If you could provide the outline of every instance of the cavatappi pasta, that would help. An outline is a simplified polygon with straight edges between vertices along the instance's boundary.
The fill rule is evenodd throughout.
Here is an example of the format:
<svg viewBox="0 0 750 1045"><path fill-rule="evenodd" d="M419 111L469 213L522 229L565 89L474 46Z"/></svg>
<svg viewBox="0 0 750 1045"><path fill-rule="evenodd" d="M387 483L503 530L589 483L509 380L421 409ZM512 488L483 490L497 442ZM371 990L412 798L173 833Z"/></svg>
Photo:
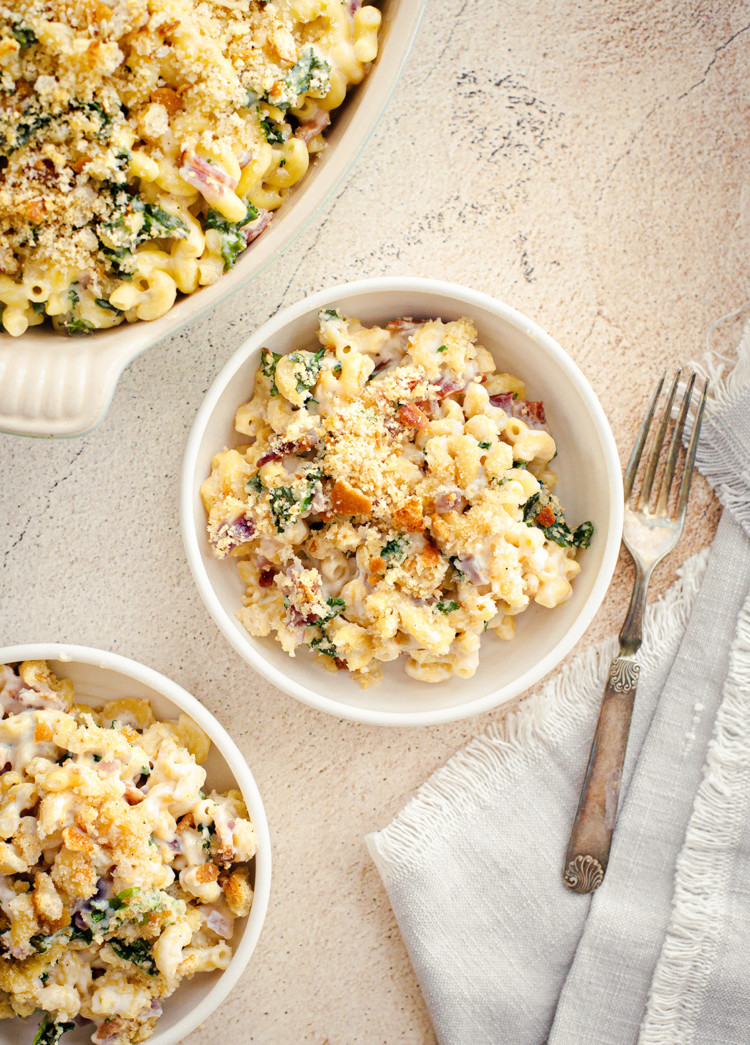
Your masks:
<svg viewBox="0 0 750 1045"><path fill-rule="evenodd" d="M156 721L146 699L121 699L93 707L76 703L72 682L54 677L45 662L25 662L16 667L0 665L0 1017L42 1015L36 1042L52 1045L80 1019L92 1021L94 1045L129 1045L149 1038L162 1011L161 1000L172 994L184 978L229 965L234 919L249 914L253 896L248 864L256 852L255 831L239 791L203 791L207 774L200 764L209 752L209 740L192 720L183 715L175 722Z"/></svg>
<svg viewBox="0 0 750 1045"><path fill-rule="evenodd" d="M382 663L405 656L407 674L420 681L439 682L455 674L467 678L476 671L483 632L512 639L516 617L533 601L550 609L566 600L579 567L575 550L588 545L594 528L587 521L572 531L553 492L557 478L550 465L557 448L546 427L543 403L528 400L522 380L497 370L491 354L477 342L477 332L469 318L451 322L396 319L384 328L365 326L330 309L319 314L319 349L304 348L279 357L264 348L252 398L237 410L235 426L248 442L217 454L200 492L208 515L208 536L214 555L235 557L246 590L238 618L253 637L273 634L292 657L298 646L308 646L329 670L347 668L364 687L380 680Z"/></svg>
<svg viewBox="0 0 750 1045"><path fill-rule="evenodd" d="M50 316L56 328L78 335L126 321L154 319L168 311L177 296L215 282L268 223L290 188L306 174L311 157L325 147L323 133L350 86L360 81L377 52L380 12L356 0L69 0L0 0L0 304L3 329L16 336Z"/></svg>

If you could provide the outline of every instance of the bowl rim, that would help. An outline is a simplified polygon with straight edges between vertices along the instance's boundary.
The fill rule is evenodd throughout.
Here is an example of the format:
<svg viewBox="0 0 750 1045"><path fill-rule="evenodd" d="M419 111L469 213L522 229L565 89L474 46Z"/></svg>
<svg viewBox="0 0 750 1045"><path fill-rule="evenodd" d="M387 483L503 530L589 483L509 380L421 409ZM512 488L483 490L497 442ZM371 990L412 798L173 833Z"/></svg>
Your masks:
<svg viewBox="0 0 750 1045"><path fill-rule="evenodd" d="M346 282L318 290L277 312L244 340L213 379L198 410L185 447L180 486L180 521L184 547L193 578L206 608L227 641L252 668L283 691L312 707L348 721L371 725L402 726L437 725L481 714L523 693L551 671L576 645L598 610L609 587L619 555L624 511L621 467L614 437L602 406L583 372L552 336L521 312L484 292L455 283L428 278L384 276ZM607 495L612 515L599 571L584 606L565 635L537 663L511 683L461 705L435 710L397 712L347 706L289 678L257 653L253 647L241 641L232 618L217 597L204 566L196 533L196 489L193 481L204 431L220 398L231 379L263 342L299 318L335 302L342 304L355 295L392 293L396 291L435 295L467 307L491 311L542 344L573 383L586 404L601 439L608 478Z"/></svg>
<svg viewBox="0 0 750 1045"><path fill-rule="evenodd" d="M160 1032L158 1024L155 1033L147 1040L154 1045L179 1045L185 1036L195 1030L221 1005L244 972L260 936L268 908L271 878L271 846L268 823L262 799L249 766L236 744L215 716L184 688L155 669L116 653L91 647L66 643L45 642L21 644L0 647L0 665L28 660L42 660L89 664L127 676L161 694L192 718L204 731L225 759L250 810L256 833L258 846L255 858L255 880L253 902L246 925L235 947L229 964L196 1007L171 1027Z"/></svg>

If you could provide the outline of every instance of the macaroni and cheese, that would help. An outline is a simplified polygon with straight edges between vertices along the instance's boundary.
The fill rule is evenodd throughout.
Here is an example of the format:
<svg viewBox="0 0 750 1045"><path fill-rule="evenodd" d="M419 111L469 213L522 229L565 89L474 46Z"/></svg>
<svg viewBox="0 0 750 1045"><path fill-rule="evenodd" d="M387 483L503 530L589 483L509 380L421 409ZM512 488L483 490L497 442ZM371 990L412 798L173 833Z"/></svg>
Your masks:
<svg viewBox="0 0 750 1045"><path fill-rule="evenodd" d="M92 1041L98 1045L127 1045L149 1038L162 1011L161 1001L195 973L228 967L235 918L248 915L253 897L248 863L256 852L255 831L239 791L203 791L207 774L200 764L207 756L211 742L193 721L182 714L177 722L156 721L146 699L119 699L94 707L76 702L72 682L54 677L45 661L30 661L0 670L0 1018L43 1013L36 1042L54 1043L77 1022L94 1021Z"/></svg>
<svg viewBox="0 0 750 1045"><path fill-rule="evenodd" d="M322 150L331 111L340 106L350 85L360 82L377 52L380 12L358 0L60 0L0 0L0 302L3 329L15 336L50 317L57 328L75 335L129 321L154 319L168 311L177 296L215 282L264 229L290 189L307 171L311 157Z"/></svg>
<svg viewBox="0 0 750 1045"><path fill-rule="evenodd" d="M274 635L288 654L306 645L329 670L347 668L363 687L381 679L381 664L406 655L406 673L421 681L440 682L455 674L468 679L476 671L483 632L512 639L516 618L532 601L551 609L567 599L579 567L575 550L588 545L594 528L587 522L571 530L555 494L555 441L546 429L543 403L528 399L521 379L497 371L491 353L477 342L477 331L468 317L456 321L396 319L381 329L326 309L319 314L319 349L306 347L279 357L264 348L252 398L237 410L235 425L247 443L218 453L200 490L208 516L208 537L215 557L235 556L245 592L237 617L252 636Z"/></svg>

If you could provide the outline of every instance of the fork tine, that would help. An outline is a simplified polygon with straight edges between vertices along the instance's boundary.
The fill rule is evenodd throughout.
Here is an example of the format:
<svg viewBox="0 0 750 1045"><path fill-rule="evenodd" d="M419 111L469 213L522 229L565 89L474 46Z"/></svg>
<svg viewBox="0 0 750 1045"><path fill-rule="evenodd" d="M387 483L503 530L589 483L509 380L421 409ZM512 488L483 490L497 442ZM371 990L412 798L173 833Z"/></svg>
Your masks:
<svg viewBox="0 0 750 1045"><path fill-rule="evenodd" d="M658 429L651 448L641 489L639 501L639 506L647 508L650 501L654 477L658 464L671 414L672 407L677 387L682 371L678 369L671 387Z"/></svg>
<svg viewBox="0 0 750 1045"><path fill-rule="evenodd" d="M642 453L648 434L658 400L661 393L666 375L665 371L659 381L637 435L636 441L631 452L624 478L624 498L627 503L630 496Z"/></svg>
<svg viewBox="0 0 750 1045"><path fill-rule="evenodd" d="M682 405L673 431L656 509L657 513L666 515L667 511L669 498L680 449L684 427L693 392L696 376L695 372L692 372L686 389L684 393Z"/></svg>
<svg viewBox="0 0 750 1045"><path fill-rule="evenodd" d="M703 388L700 398L688 446L683 474L678 498L677 507L678 518L684 516L688 500L697 447L706 401L708 381L704 380Z"/></svg>

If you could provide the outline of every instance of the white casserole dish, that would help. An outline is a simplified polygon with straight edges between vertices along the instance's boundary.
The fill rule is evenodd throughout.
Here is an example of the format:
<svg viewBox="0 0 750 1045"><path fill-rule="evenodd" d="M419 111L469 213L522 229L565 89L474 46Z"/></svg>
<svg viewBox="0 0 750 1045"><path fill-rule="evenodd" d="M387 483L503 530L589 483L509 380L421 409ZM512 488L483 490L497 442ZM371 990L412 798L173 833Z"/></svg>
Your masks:
<svg viewBox="0 0 750 1045"><path fill-rule="evenodd" d="M260 794L251 772L239 750L222 726L198 700L174 682L151 668L111 652L68 644L42 643L0 648L0 665L29 660L46 660L58 677L70 678L75 686L77 703L98 704L127 697L148 698L157 719L176 719L181 712L190 716L211 739L211 748L205 766L209 785L223 792L232 787L240 790L256 829L258 850L251 867L254 900L249 916L237 921L232 944L233 956L226 970L200 974L183 982L164 1004L164 1011L147 1045L176 1045L208 1018L225 999L244 971L259 939L268 905L271 877L271 847L266 816ZM31 1044L39 1020L35 1017L17 1018L0 1020L0 1045ZM83 1045L90 1042L92 1026L66 1033L63 1045Z"/></svg>
<svg viewBox="0 0 750 1045"><path fill-rule="evenodd" d="M267 267L306 227L348 172L372 132L391 95L414 40L424 7L424 0L383 0L379 55L363 81L334 114L332 125L326 136L328 146L274 217L270 226L218 282L179 300L170 311L157 320L124 325L83 338L70 338L46 328L33 327L18 339L0 333L0 432L38 436L73 436L85 434L98 424L106 412L122 370L138 354L212 308Z"/></svg>

